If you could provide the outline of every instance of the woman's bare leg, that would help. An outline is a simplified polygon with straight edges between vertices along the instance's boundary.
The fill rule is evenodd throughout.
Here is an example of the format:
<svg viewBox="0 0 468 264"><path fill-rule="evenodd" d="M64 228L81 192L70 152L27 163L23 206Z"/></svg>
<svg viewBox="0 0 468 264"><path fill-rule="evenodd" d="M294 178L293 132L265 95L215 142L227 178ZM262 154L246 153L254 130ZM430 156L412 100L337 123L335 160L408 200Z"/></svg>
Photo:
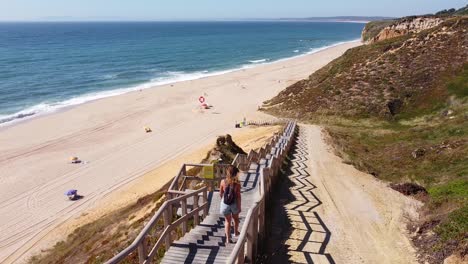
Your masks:
<svg viewBox="0 0 468 264"><path fill-rule="evenodd" d="M225 215L225 229L226 239L226 243L229 243L230 237L231 221L231 215Z"/></svg>
<svg viewBox="0 0 468 264"><path fill-rule="evenodd" d="M234 232L237 236L239 233L239 214L233 214L232 217L233 215L234 223Z"/></svg>

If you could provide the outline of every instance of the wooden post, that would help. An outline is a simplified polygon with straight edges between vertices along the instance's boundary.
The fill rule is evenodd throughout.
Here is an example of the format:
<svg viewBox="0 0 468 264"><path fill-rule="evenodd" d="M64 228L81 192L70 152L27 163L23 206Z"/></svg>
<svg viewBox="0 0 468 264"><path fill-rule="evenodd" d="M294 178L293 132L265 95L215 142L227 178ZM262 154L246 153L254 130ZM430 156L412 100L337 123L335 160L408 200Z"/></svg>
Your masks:
<svg viewBox="0 0 468 264"><path fill-rule="evenodd" d="M199 202L199 198L198 194L197 194L193 196L193 201L194 199L193 206L193 210L197 209L199 207L198 202ZM199 223L199 214L198 212L194 214L194 224L196 227Z"/></svg>
<svg viewBox="0 0 468 264"><path fill-rule="evenodd" d="M221 171L221 167L216 165L214 165L214 179L216 179L220 177Z"/></svg>
<svg viewBox="0 0 468 264"><path fill-rule="evenodd" d="M164 220L164 228L166 228L171 225L171 220L170 211L167 209L165 209L163 214ZM165 238L165 243L166 251L169 250L171 243L171 234L172 233L168 232L166 237Z"/></svg>
<svg viewBox="0 0 468 264"><path fill-rule="evenodd" d="M258 162L260 162L260 160L264 157L264 153L265 151L263 147L262 147L259 152Z"/></svg>
<svg viewBox="0 0 468 264"><path fill-rule="evenodd" d="M175 175L173 190L179 190L179 182L178 182L179 180L180 170L178 175L177 173L176 177Z"/></svg>
<svg viewBox="0 0 468 264"><path fill-rule="evenodd" d="M208 201L208 197L207 190L206 190L204 191L203 192L203 204L207 203ZM203 217L206 218L208 214L208 206L205 206L203 210Z"/></svg>
<svg viewBox="0 0 468 264"><path fill-rule="evenodd" d="M271 172L271 169L270 171L268 181L268 189L267 194L268 192L268 196L269 198L272 193L272 189L273 185L272 187L273 180Z"/></svg>
<svg viewBox="0 0 468 264"><path fill-rule="evenodd" d="M252 256L251 263L255 263L256 258L257 254L258 240L258 225L259 221L258 214L259 216L258 211L255 213L253 224L253 232L252 237L253 241L252 246Z"/></svg>
<svg viewBox="0 0 468 264"><path fill-rule="evenodd" d="M252 214L253 220L248 227L247 236L247 259L249 263L254 263L255 261L256 253L257 237L258 225L257 227L258 221L258 211L257 211Z"/></svg>
<svg viewBox="0 0 468 264"><path fill-rule="evenodd" d="M138 249L139 263L142 264L146 261L147 256L146 243L146 242L144 238L138 246Z"/></svg>
<svg viewBox="0 0 468 264"><path fill-rule="evenodd" d="M280 162L280 158L278 157L274 157L274 165L275 163L274 172L274 184L276 181L276 179L279 173Z"/></svg>
<svg viewBox="0 0 468 264"><path fill-rule="evenodd" d="M253 221L252 221L249 226L247 230L247 239L246 244L247 248L246 257L248 262L251 263L252 263L253 255Z"/></svg>
<svg viewBox="0 0 468 264"><path fill-rule="evenodd" d="M244 241L240 249L238 257L238 264L244 264L245 260L245 256L244 252L245 248L245 244Z"/></svg>
<svg viewBox="0 0 468 264"><path fill-rule="evenodd" d="M181 207L181 217L185 216L187 213L187 201L188 200L184 199L181 202L182 206ZM188 230L187 221L183 221L185 222L182 222L182 236L186 234Z"/></svg>
<svg viewBox="0 0 468 264"><path fill-rule="evenodd" d="M175 193L174 195L172 193L166 192L167 198L168 201L172 199L174 197L172 196L176 197ZM172 220L173 211L173 207L172 202L170 205L169 203L168 209L171 213L171 218Z"/></svg>
<svg viewBox="0 0 468 264"><path fill-rule="evenodd" d="M271 173L271 169L267 168L264 168L263 171L264 178L266 179L265 182L265 193L269 193L270 191Z"/></svg>
<svg viewBox="0 0 468 264"><path fill-rule="evenodd" d="M260 248L262 248L263 249L265 244L264 241L266 237L265 234L265 217L266 213L265 208L266 210L265 204L265 200L264 198L261 202L260 206L259 221L258 225L259 239Z"/></svg>

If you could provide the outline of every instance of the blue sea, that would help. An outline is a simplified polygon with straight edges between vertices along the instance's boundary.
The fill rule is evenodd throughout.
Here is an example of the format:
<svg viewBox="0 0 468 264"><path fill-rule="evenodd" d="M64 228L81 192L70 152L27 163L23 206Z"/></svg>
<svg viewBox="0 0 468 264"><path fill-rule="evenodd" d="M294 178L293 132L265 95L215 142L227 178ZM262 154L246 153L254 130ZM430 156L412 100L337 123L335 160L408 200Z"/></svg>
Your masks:
<svg viewBox="0 0 468 264"><path fill-rule="evenodd" d="M354 23L292 22L265 22L160 22L40 23L0 23L0 126L89 101L178 81L195 79L218 74L314 52L325 47L348 41L359 39L364 24Z"/></svg>

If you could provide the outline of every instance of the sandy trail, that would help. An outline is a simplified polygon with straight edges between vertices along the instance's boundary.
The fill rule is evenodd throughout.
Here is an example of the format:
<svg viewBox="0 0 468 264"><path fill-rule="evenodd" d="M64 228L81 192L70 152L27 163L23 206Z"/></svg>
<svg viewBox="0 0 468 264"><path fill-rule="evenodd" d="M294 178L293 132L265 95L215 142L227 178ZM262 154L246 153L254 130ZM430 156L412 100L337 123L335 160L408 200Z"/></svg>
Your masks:
<svg viewBox="0 0 468 264"><path fill-rule="evenodd" d="M292 172L289 178L294 184L289 190L294 199L284 205L285 210L292 227L292 232L286 236L287 252L290 261L301 263L346 263L350 264L359 263L402 263L417 263L414 250L406 234L405 224L408 216L415 217L419 202L404 196L386 186L386 184L377 180L372 176L356 170L353 166L344 164L340 158L336 156L325 142L320 128L316 126L301 125L297 147L292 160Z"/></svg>
<svg viewBox="0 0 468 264"><path fill-rule="evenodd" d="M22 260L31 249L39 246L40 240L60 224L96 206L104 198L118 189L129 184L152 169L183 154L210 144L216 135L233 132L234 122L244 118L266 118L255 110L263 101L272 97L287 86L308 76L313 72L339 56L346 50L361 43L354 42L341 45L310 55L217 76L168 85L95 101L58 113L36 119L0 130L0 262L9 263ZM63 193L70 188L76 188L84 198L75 202L68 201ZM209 104L215 105L213 109L206 111L197 110L197 100L200 95L205 95ZM69 156L77 156L85 162L75 165L67 163ZM150 126L154 132L145 134L142 126Z"/></svg>

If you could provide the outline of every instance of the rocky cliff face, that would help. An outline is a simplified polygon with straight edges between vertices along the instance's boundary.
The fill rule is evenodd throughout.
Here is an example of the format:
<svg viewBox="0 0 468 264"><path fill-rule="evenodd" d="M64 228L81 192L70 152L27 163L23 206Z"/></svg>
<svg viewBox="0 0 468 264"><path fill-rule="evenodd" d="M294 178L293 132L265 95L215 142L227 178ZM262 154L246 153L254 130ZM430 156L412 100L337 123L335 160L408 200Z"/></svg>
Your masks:
<svg viewBox="0 0 468 264"><path fill-rule="evenodd" d="M394 30L422 30L422 32L358 47L347 51L344 55L310 76L309 78L292 85L263 106L275 114L297 118L301 117L322 115L361 116L368 116L392 118L398 115L413 112L418 112L431 107L433 100L442 101L449 97L444 80L460 72L468 61L468 40L467 36L468 18L449 19L437 26L427 30L422 29L441 22L438 20L411 22L393 26Z"/></svg>
<svg viewBox="0 0 468 264"><path fill-rule="evenodd" d="M430 29L435 27L439 25L444 21L442 18L432 17L415 17L411 18L405 18L398 21L391 25L384 28L374 37L369 40L368 43L373 43L384 40L405 35L412 33L418 33L424 30Z"/></svg>

